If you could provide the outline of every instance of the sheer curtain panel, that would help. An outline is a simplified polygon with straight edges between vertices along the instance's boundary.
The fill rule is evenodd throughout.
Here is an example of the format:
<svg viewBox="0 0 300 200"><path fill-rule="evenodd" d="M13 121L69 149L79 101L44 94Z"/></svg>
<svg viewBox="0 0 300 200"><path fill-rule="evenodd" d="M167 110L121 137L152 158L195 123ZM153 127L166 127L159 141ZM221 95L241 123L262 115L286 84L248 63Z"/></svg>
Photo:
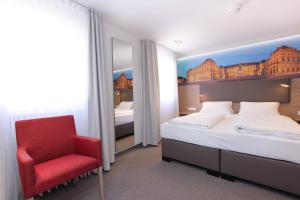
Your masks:
<svg viewBox="0 0 300 200"><path fill-rule="evenodd" d="M173 118L179 116L178 95L177 72L176 59L176 54L168 49L163 47L159 45L157 45L158 68L159 76L160 99L160 123L163 123L168 121Z"/></svg>
<svg viewBox="0 0 300 200"><path fill-rule="evenodd" d="M89 135L88 125L89 49L89 14L88 10L68 0L0 0L0 22L1 26L0 43L0 121L0 196L1 200L15 200L20 198L20 188L18 185L18 168L16 160L16 145L14 124L16 120L69 114L74 115L76 123L77 132L82 135Z"/></svg>
<svg viewBox="0 0 300 200"><path fill-rule="evenodd" d="M95 10L90 10L90 76L89 83L90 81L89 94L89 132L98 137L101 137L102 141L103 149L103 166L104 170L110 170L110 163L115 162L115 151L114 138L112 133L114 132L114 125L113 94L110 92L113 91L112 78L111 70L105 67L104 62L103 42L102 29L102 25L100 15Z"/></svg>
<svg viewBox="0 0 300 200"><path fill-rule="evenodd" d="M141 102L141 106L139 109L141 114L141 118L139 122L141 125L142 140L143 146L150 145L157 145L160 140L159 123L160 125L160 105L159 78L158 69L157 50L156 43L145 39L142 43L142 63L141 67L140 72L141 79L139 81L141 85L141 93L139 101Z"/></svg>

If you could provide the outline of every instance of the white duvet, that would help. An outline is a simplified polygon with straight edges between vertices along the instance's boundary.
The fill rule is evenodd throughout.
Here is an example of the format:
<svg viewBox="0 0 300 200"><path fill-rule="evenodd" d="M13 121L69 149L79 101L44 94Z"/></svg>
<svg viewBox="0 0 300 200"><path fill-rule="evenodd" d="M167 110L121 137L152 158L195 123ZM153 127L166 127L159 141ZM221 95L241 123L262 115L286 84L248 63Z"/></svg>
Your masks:
<svg viewBox="0 0 300 200"><path fill-rule="evenodd" d="M123 109L115 108L115 115L116 117L119 116L129 115L133 115L133 110L131 109Z"/></svg>
<svg viewBox="0 0 300 200"><path fill-rule="evenodd" d="M283 138L300 140L300 125L296 122L290 118L282 115L239 115L235 120L234 124L237 131L241 133L260 134L266 135L270 135Z"/></svg>
<svg viewBox="0 0 300 200"><path fill-rule="evenodd" d="M124 124L130 123L134 121L134 113L132 109L123 109L115 108L115 124L116 126Z"/></svg>
<svg viewBox="0 0 300 200"><path fill-rule="evenodd" d="M161 134L162 138L170 139L187 143L208 147L241 153L263 157L291 162L300 164L300 157L298 152L300 152L300 140L293 140L270 135L249 133L239 133L235 127L234 123L238 115L235 114L231 115L225 115L222 120L209 129L202 129L192 128L188 126L181 126L165 123L161 125Z"/></svg>
<svg viewBox="0 0 300 200"><path fill-rule="evenodd" d="M173 119L168 122L169 124L178 125L183 125L188 126L193 128L208 129L212 127L217 123L224 118L224 115L223 114L205 113L192 113L194 114L186 115L188 116L178 117Z"/></svg>

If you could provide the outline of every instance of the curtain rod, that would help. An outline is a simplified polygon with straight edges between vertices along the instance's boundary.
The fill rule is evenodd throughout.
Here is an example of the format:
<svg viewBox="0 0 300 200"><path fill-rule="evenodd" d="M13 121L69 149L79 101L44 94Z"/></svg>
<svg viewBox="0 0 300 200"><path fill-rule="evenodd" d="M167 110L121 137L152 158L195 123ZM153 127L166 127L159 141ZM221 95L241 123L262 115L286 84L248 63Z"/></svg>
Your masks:
<svg viewBox="0 0 300 200"><path fill-rule="evenodd" d="M75 0L69 0L72 1L74 3L79 5L83 7L88 9L89 11L91 8L83 4L78 2Z"/></svg>

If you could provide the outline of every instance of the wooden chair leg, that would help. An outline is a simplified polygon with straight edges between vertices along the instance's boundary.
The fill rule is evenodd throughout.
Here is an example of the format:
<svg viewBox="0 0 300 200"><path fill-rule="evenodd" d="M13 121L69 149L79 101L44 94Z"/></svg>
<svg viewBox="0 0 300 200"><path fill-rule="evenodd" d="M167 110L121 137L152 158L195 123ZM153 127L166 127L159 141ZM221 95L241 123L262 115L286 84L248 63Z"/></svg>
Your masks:
<svg viewBox="0 0 300 200"><path fill-rule="evenodd" d="M103 174L102 167L100 167L99 170L98 174L100 183L100 200L104 200L104 194L103 179Z"/></svg>

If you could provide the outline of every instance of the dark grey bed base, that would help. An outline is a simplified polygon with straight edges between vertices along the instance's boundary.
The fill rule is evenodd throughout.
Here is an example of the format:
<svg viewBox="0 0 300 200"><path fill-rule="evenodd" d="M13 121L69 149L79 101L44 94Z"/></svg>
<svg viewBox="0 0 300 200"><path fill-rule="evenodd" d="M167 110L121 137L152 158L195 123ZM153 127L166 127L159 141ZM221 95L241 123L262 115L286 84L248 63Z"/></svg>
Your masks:
<svg viewBox="0 0 300 200"><path fill-rule="evenodd" d="M182 162L190 164L220 173L221 177L232 181L237 178L256 183L289 193L300 196L300 165L298 164L272 159L255 156L234 152L196 145L178 141L162 138L162 159L166 161L176 160Z"/></svg>
<svg viewBox="0 0 300 200"><path fill-rule="evenodd" d="M245 180L253 182L280 190L300 196L300 165L294 163L278 160L255 156L234 152L229 151L221 150L220 159L221 172L221 176L228 175Z"/></svg>
<svg viewBox="0 0 300 200"><path fill-rule="evenodd" d="M207 173L211 174L212 175L218 176L220 172L220 168L219 157L220 151L217 149L201 146L182 142L174 140L164 139L163 137L162 142L162 159L165 161L169 161L174 160L183 162L189 164L204 168L208 170Z"/></svg>
<svg viewBox="0 0 300 200"><path fill-rule="evenodd" d="M120 139L130 135L133 135L134 133L134 122L129 123L124 124L116 126L115 127L115 139Z"/></svg>

